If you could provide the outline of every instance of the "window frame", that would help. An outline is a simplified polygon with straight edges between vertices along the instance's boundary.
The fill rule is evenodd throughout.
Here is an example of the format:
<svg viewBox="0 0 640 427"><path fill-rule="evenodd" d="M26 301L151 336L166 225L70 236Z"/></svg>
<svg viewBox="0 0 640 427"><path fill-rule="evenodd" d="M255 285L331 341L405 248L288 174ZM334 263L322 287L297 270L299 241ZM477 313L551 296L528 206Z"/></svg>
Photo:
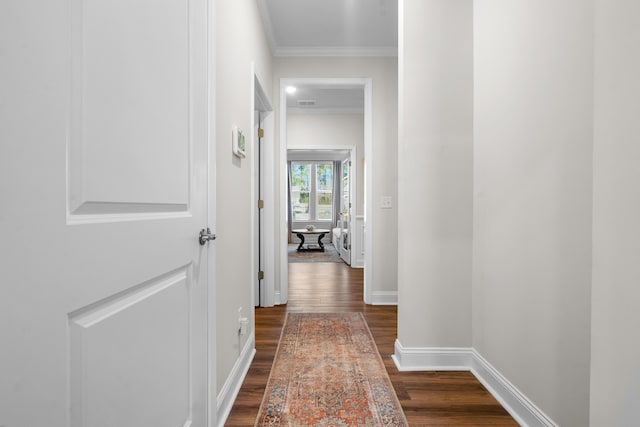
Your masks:
<svg viewBox="0 0 640 427"><path fill-rule="evenodd" d="M333 161L326 160L324 161L318 161L314 162L313 170L315 173L315 178L314 182L315 186L315 201L314 205L315 211L313 216L317 222L333 221L334 211L336 208L334 205L335 176L334 163ZM328 164L331 169L331 185L328 191L326 190L319 190L318 185L318 165L323 165ZM321 194L326 194L329 193L331 202L330 204L331 208L331 214L329 219L319 219L319 209L320 203L319 203Z"/></svg>
<svg viewBox="0 0 640 427"><path fill-rule="evenodd" d="M293 169L294 165L310 165L309 205L309 212L308 210L309 219L300 219L292 218L293 222L315 222L332 223L334 212L336 208L334 205L334 196L335 184L333 181L335 178L334 162L330 160L314 160L312 161L296 160L291 162L289 174L293 174ZM329 191L324 190L322 193L329 193L331 196L331 218L327 219L319 219L318 216L319 197L321 193L318 189L318 179L317 168L319 164L329 164L331 168L332 178L332 184ZM290 208L293 209L293 199L290 202Z"/></svg>

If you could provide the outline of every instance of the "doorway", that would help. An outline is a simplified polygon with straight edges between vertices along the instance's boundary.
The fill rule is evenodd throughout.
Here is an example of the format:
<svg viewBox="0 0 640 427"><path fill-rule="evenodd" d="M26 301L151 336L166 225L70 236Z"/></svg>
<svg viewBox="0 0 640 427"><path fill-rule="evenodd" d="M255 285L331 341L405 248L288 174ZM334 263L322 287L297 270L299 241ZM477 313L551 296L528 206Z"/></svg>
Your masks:
<svg viewBox="0 0 640 427"><path fill-rule="evenodd" d="M364 301L369 304L372 300L373 278L371 274L371 269L366 267L371 265L372 242L371 233L367 233L373 226L373 218L366 213L372 210L371 188L372 178L371 160L373 151L372 140L372 80L367 78L287 78L280 81L280 119L279 126L281 130L280 135L280 165L287 165L287 148L300 148L289 143L287 133L289 116L297 106L288 105L287 98L287 87L308 87L323 88L329 90L352 89L359 89L362 94L362 125L363 141L362 158L357 160L351 159L353 175L361 177L360 183L362 203L362 210L349 218L349 230L359 231L360 238L352 237L352 263L358 254L362 254L359 260L364 271ZM284 218L280 218L280 231L278 237L278 245L280 278L279 283L280 291L276 297L277 303L286 303L288 299L288 244L289 228L287 222L288 196L288 173L286 167L280 167L280 203L279 210ZM315 144L314 148L327 148L328 144L324 146ZM359 250L353 247L356 243L360 244ZM365 168L365 159L369 166ZM356 186L357 178L352 185ZM303 100L302 103L313 100Z"/></svg>
<svg viewBox="0 0 640 427"><path fill-rule="evenodd" d="M252 270L254 274L254 306L270 307L274 305L275 258L273 249L268 247L269 243L275 241L275 206L273 130L273 110L271 102L258 76L254 70L253 89L252 143L253 153L251 157L252 183L252 197L254 209L252 213L252 241L254 247L252 251Z"/></svg>
<svg viewBox="0 0 640 427"><path fill-rule="evenodd" d="M288 264L312 262L319 263L332 262L345 263L356 268L364 266L362 260L351 259L351 219L357 210L363 211L362 196L357 193L356 179L351 179L352 166L357 164L363 150L363 114L336 115L322 116L316 114L307 116L294 115L289 122L288 134L290 141L303 140L307 142L330 140L335 143L342 142L348 144L358 142L358 146L350 145L320 146L305 146L291 145L287 151L288 197L291 201L287 211L288 235Z"/></svg>

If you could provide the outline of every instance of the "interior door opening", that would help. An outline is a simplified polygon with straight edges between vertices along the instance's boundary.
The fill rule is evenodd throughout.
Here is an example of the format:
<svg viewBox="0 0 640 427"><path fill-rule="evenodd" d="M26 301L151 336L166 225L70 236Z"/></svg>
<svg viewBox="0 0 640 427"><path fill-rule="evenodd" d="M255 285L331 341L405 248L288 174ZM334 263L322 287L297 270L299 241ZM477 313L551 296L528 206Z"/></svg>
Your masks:
<svg viewBox="0 0 640 427"><path fill-rule="evenodd" d="M307 149L322 150L335 149L330 138L317 144L305 145L304 139L292 142L288 125L294 115L297 117L302 107L291 103L288 98L287 87L306 88L326 89L335 91L344 90L359 91L362 99L360 114L362 114L361 129L363 147L359 150L352 150L358 155L353 155L348 165L350 176L354 179L349 179L351 210L344 215L341 221L336 221L330 228L344 228L346 247L341 251L344 258L349 260L352 267L365 269L364 300L370 303L372 299L373 279L366 265L370 265L371 247L371 235L365 231L373 227L373 217L367 217L367 212L371 212L371 199L370 195L372 178L371 157L372 153L371 110L371 79L353 78L294 78L281 80L280 95L280 129L285 130L280 132L280 163L281 167L280 178L280 210L286 218L280 219L284 225L279 236L280 272L280 286L279 303L286 303L288 296L288 259L289 229L288 206L289 202L287 149ZM358 205L354 204L354 198L358 198ZM327 110L323 112L336 114ZM368 167L364 168L366 160Z"/></svg>
<svg viewBox="0 0 640 427"><path fill-rule="evenodd" d="M350 266L361 267L363 262L352 262L351 251L351 219L357 208L357 196L354 192L357 186L352 178L352 165L357 159L358 147L346 145L342 146L337 145L332 147L288 149L287 171L289 175L288 190L289 199L288 214L289 233L288 262L343 262ZM317 125L315 116L308 125L289 132L295 138L308 132L319 134L318 130L306 127ZM361 127L361 117L352 115L346 118L339 118L338 122L348 123L357 128ZM345 141L352 142L357 138L345 131L342 136Z"/></svg>
<svg viewBox="0 0 640 427"><path fill-rule="evenodd" d="M275 251L267 243L275 241L275 196L274 181L273 119L271 102L258 76L254 72L253 87L252 142L253 152L251 159L253 179L252 186L253 223L252 242L252 270L255 274L254 289L254 307L268 307L274 305L275 259Z"/></svg>

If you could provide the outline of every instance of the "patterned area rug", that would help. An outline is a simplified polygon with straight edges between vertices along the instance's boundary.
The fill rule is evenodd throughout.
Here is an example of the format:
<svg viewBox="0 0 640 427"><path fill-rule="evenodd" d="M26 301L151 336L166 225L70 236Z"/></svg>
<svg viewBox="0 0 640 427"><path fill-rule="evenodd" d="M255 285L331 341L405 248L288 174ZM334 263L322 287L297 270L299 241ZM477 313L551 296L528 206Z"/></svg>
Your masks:
<svg viewBox="0 0 640 427"><path fill-rule="evenodd" d="M374 341L362 313L289 313L285 322L265 394L255 425L259 427L272 426L334 426L408 426L407 422Z"/></svg>
<svg viewBox="0 0 640 427"><path fill-rule="evenodd" d="M318 251L298 252L297 251L298 244L288 244L288 262L291 263L318 262L334 262L339 263L343 262L333 244L325 244L325 252Z"/></svg>

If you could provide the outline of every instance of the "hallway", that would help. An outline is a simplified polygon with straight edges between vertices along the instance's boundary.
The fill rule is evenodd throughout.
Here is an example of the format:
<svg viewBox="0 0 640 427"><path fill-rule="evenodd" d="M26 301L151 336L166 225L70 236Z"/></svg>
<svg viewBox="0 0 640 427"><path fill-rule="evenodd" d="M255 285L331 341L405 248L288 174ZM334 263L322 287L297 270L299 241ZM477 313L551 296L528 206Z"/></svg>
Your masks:
<svg viewBox="0 0 640 427"><path fill-rule="evenodd" d="M359 311L364 314L377 345L408 421L411 426L473 425L514 426L518 425L469 372L399 372L390 357L393 353L397 327L397 308L393 306L372 306L363 304L363 270L351 268L344 264L336 263L298 263L289 265L289 304L281 306L256 309L256 355L225 425L246 427L254 424L276 351L282 325L287 312L338 312Z"/></svg>

